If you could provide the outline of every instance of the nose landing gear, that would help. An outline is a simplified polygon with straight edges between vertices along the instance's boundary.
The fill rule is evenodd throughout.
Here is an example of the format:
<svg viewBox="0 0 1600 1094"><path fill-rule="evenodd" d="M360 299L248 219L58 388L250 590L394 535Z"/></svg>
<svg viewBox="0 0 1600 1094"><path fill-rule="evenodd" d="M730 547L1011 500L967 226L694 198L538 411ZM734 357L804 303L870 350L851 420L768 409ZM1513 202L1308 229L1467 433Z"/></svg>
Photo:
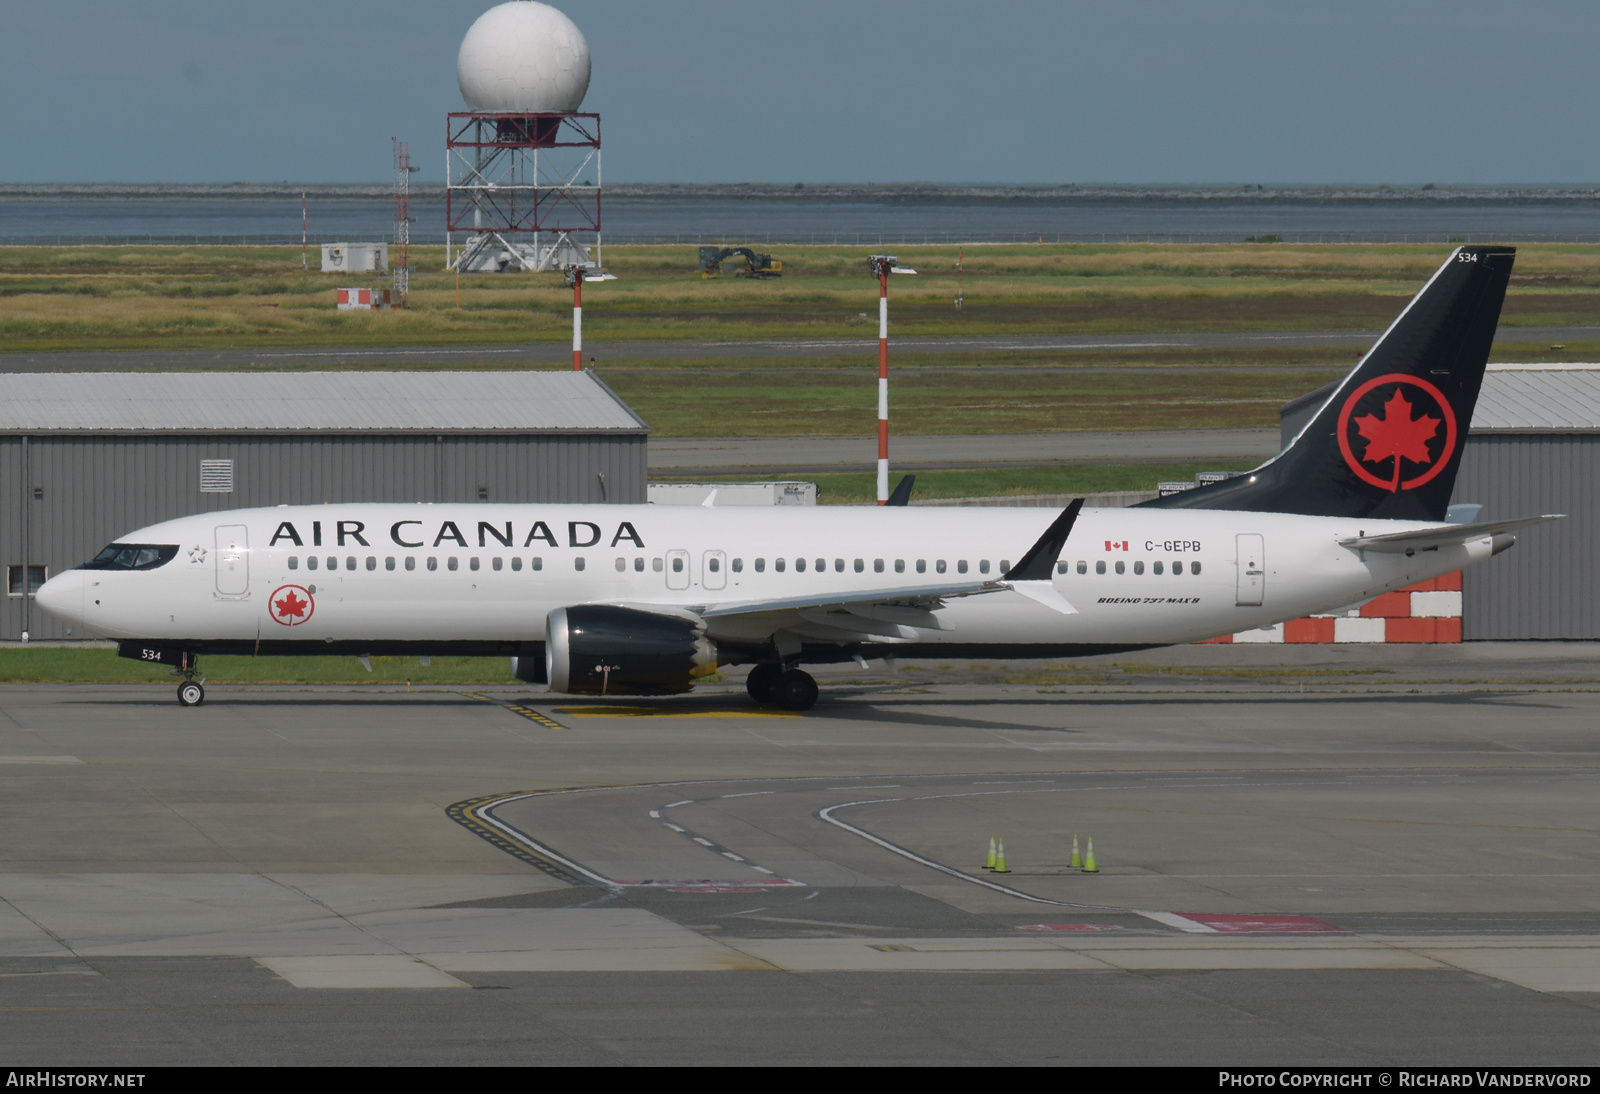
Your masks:
<svg viewBox="0 0 1600 1094"><path fill-rule="evenodd" d="M181 667L173 667L170 671L173 676L183 675L184 682L177 687L178 702L183 706L188 707L198 706L203 702L205 695L203 684L205 676L198 673L197 657L185 651L181 657ZM195 679L198 674L200 679Z"/></svg>

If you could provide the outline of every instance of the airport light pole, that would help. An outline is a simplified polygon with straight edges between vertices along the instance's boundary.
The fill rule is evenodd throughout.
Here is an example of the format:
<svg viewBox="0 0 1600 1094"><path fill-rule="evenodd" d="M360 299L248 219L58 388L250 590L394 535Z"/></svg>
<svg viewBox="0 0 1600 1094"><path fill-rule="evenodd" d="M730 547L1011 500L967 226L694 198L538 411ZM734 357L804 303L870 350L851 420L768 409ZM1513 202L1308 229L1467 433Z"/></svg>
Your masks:
<svg viewBox="0 0 1600 1094"><path fill-rule="evenodd" d="M879 391L877 493L877 505L886 505L889 497L888 474L888 300L887 284L889 274L916 274L915 270L899 265L894 255L874 255L869 257L869 266L879 282L880 292L879 315Z"/></svg>
<svg viewBox="0 0 1600 1094"><path fill-rule="evenodd" d="M582 284L587 281L592 282L615 280L615 275L578 265L568 265L563 269L567 280L573 287L574 293L573 320L573 371L582 371Z"/></svg>

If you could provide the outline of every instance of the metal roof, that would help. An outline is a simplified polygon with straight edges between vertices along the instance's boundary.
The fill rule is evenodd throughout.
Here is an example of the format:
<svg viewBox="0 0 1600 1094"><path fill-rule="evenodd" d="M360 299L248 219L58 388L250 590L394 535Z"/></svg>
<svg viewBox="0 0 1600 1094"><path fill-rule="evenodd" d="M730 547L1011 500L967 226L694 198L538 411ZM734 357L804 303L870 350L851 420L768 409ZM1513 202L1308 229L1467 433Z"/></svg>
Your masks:
<svg viewBox="0 0 1600 1094"><path fill-rule="evenodd" d="M1551 433L1600 432L1600 364L1585 363L1539 364L1496 363L1488 366L1472 421L1471 432L1528 432Z"/></svg>
<svg viewBox="0 0 1600 1094"><path fill-rule="evenodd" d="M347 371L340 372L33 373L0 374L0 433L292 433L299 432L546 433L648 433L647 425L591 372L553 371L397 372Z"/></svg>

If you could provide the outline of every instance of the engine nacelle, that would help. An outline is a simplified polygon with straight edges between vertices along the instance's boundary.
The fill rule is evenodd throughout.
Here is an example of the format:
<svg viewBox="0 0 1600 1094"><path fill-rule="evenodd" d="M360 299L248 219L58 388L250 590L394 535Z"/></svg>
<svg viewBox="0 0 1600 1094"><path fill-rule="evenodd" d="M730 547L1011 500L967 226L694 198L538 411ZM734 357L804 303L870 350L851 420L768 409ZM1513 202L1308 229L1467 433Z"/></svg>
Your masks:
<svg viewBox="0 0 1600 1094"><path fill-rule="evenodd" d="M546 656L541 654L534 656L518 656L510 658L512 675L518 680L532 684L548 684Z"/></svg>
<svg viewBox="0 0 1600 1094"><path fill-rule="evenodd" d="M669 694L689 691L697 679L717 671L717 648L705 635L703 626L690 619L615 606L582 605L553 610L547 620L546 667L550 690L575 694Z"/></svg>

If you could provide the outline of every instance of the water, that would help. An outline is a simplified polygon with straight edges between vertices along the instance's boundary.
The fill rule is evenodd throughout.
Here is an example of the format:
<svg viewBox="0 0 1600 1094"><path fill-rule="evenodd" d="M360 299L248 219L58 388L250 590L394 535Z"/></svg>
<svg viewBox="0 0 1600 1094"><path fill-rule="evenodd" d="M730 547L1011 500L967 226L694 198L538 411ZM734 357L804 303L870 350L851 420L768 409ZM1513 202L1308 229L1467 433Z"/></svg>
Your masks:
<svg viewBox="0 0 1600 1094"><path fill-rule="evenodd" d="M603 223L606 243L901 244L971 242L1231 242L1273 234L1291 242L1600 242L1600 204L1510 201L1454 204L1345 202L1292 204L1152 199L1125 202L1057 203L1009 201L875 201L689 197L646 199L606 196ZM292 244L300 242L300 201L294 198L138 198L66 200L0 196L0 244L127 243L231 243ZM310 242L388 240L393 233L392 204L387 198L323 198L313 195L307 210ZM413 243L443 244L445 216L442 199L413 198Z"/></svg>

